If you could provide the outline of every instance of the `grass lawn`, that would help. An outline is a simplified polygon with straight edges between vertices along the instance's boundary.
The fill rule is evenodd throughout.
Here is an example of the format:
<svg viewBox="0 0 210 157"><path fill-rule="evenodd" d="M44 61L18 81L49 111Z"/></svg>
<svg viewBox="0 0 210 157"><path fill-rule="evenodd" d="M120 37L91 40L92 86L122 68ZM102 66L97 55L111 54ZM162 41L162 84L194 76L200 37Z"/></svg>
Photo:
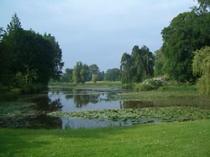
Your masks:
<svg viewBox="0 0 210 157"><path fill-rule="evenodd" d="M3 157L76 157L119 157L179 157L210 157L210 120L201 120L201 121L174 123L168 123L153 125L140 125L128 128L117 128L95 129L86 129L64 130L38 130L16 129L0 129L0 156Z"/></svg>

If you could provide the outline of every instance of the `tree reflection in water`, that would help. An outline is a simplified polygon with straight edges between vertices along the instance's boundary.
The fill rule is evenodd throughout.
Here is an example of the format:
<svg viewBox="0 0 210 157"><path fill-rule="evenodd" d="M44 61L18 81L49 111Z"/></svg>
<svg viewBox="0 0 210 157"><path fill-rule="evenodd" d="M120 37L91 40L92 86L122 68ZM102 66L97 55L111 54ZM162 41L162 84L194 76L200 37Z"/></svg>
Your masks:
<svg viewBox="0 0 210 157"><path fill-rule="evenodd" d="M14 128L62 128L62 121L60 118L47 116L47 113L55 111L60 111L62 107L60 100L61 99L59 99L52 101L49 98L47 94L39 96L30 96L33 97L29 99L29 102L33 102L34 104L27 113L24 113L16 115L15 114L12 116L6 116L0 117L0 125L1 127Z"/></svg>
<svg viewBox="0 0 210 157"><path fill-rule="evenodd" d="M150 107L154 107L154 102L150 101L121 101L120 104L121 108L124 109L131 108L135 109L140 108Z"/></svg>

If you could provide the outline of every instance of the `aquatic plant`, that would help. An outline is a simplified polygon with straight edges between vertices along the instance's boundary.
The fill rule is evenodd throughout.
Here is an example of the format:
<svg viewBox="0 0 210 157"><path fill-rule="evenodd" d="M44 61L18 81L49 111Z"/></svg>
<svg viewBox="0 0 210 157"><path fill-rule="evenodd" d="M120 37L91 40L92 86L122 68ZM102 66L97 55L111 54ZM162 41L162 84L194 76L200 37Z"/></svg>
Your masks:
<svg viewBox="0 0 210 157"><path fill-rule="evenodd" d="M116 121L120 120L121 121L125 121L129 120L138 122L142 119L155 119L158 121L184 121L189 120L206 119L210 118L210 111L208 110L203 110L198 108L188 107L163 107L159 108L151 108L131 109L120 109L104 110L94 111L74 112L53 112L48 115L58 117L73 118L94 119L108 120L112 120Z"/></svg>

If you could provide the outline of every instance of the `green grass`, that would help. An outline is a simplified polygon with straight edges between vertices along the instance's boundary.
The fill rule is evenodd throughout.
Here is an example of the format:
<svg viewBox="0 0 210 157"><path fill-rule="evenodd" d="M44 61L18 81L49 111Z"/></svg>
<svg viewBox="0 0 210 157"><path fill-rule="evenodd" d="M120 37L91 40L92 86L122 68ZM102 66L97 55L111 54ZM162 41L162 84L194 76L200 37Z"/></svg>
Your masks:
<svg viewBox="0 0 210 157"><path fill-rule="evenodd" d="M158 107L161 106L189 106L205 108L210 108L210 97L204 96L202 96L198 94L195 86L189 85L167 85L169 86L164 86L157 90L150 91L132 92L127 92L119 94L119 96L122 100L127 101L141 101L146 103L147 102L152 102L153 105Z"/></svg>
<svg viewBox="0 0 210 157"><path fill-rule="evenodd" d="M0 156L3 157L76 157L83 157L87 156L96 157L166 157L210 157L210 120L203 120L201 121L174 123L167 123L156 125L143 125L127 128L117 128L95 129L60 130L44 130L10 129L0 129Z"/></svg>

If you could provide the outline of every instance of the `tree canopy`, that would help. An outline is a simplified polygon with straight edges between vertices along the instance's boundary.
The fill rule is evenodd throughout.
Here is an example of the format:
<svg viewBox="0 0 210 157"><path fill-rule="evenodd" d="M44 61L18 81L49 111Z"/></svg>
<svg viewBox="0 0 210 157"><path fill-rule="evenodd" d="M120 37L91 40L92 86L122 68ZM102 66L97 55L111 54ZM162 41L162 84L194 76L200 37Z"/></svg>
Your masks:
<svg viewBox="0 0 210 157"><path fill-rule="evenodd" d="M208 13L203 14L199 15L192 11L193 12L188 12L179 14L178 16L174 18L169 26L163 29L162 33L163 39L163 43L162 52L164 56L165 60L164 66L165 68L165 72L173 79L184 82L185 81L193 81L196 79L193 77L192 70L192 60L194 55L193 52L194 51L203 47L203 46L210 45L210 14Z"/></svg>
<svg viewBox="0 0 210 157"><path fill-rule="evenodd" d="M120 81L121 79L121 73L120 69L116 68L112 68L114 69L108 69L105 74L105 80L110 81Z"/></svg>
<svg viewBox="0 0 210 157"><path fill-rule="evenodd" d="M0 81L3 85L16 86L26 86L34 84L41 84L46 87L50 78L55 78L59 76L61 72L63 66L62 57L62 52L60 48L58 43L53 36L49 34L41 35L31 30L25 30L21 27L21 23L18 18L16 14L12 18L11 22L8 24L7 31L3 35L1 42L1 47L0 56L1 56L0 67L1 69L0 76L1 74Z"/></svg>
<svg viewBox="0 0 210 157"><path fill-rule="evenodd" d="M198 76L200 77L198 81L198 87L201 94L205 94L210 95L210 47L206 47L199 50L195 51L195 55L193 61L193 71L194 75Z"/></svg>
<svg viewBox="0 0 210 157"><path fill-rule="evenodd" d="M152 52L150 52L149 48L145 46L142 46L140 49L138 46L134 46L132 51L131 55L124 53L121 59L121 71L122 83L123 83L142 82L144 79L152 77L154 73L154 68L153 70L154 62L154 56Z"/></svg>

